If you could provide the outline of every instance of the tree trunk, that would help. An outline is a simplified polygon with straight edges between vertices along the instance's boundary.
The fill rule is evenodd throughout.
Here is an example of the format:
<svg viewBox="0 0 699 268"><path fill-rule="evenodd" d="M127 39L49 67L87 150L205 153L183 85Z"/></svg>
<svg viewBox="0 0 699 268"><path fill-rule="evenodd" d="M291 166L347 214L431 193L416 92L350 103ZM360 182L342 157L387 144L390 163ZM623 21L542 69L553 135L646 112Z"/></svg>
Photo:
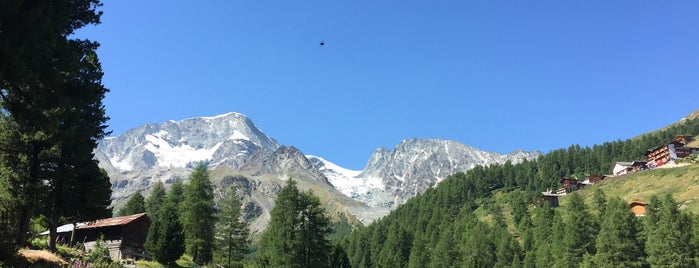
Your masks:
<svg viewBox="0 0 699 268"><path fill-rule="evenodd" d="M16 244L17 242L18 247L22 248L26 246L26 241L28 236L29 226L32 210L31 208L24 207L20 208L19 219L17 229L17 239Z"/></svg>
<svg viewBox="0 0 699 268"><path fill-rule="evenodd" d="M56 252L56 243L57 235L58 217L56 213L52 213L49 224L49 250L52 252Z"/></svg>

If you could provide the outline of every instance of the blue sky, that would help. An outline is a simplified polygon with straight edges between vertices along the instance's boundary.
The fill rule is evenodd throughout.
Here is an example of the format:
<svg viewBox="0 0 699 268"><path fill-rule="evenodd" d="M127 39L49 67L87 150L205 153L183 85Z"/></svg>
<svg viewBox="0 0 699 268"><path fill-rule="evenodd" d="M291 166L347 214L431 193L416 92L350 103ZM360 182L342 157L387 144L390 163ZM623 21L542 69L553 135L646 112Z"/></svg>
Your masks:
<svg viewBox="0 0 699 268"><path fill-rule="evenodd" d="M483 150L505 153L518 149L548 151L576 144L588 146L618 139L626 139L668 125L699 108L699 15L699 1L393 1L389 0L321 1L119 1L104 1L102 24L81 30L76 36L101 42L99 54L105 74L103 82L111 91L104 100L113 136L144 124L234 112L246 114L261 130L284 145L294 145L306 154L318 155L347 168L361 169L377 147L392 148L405 138L439 138L459 141Z"/></svg>

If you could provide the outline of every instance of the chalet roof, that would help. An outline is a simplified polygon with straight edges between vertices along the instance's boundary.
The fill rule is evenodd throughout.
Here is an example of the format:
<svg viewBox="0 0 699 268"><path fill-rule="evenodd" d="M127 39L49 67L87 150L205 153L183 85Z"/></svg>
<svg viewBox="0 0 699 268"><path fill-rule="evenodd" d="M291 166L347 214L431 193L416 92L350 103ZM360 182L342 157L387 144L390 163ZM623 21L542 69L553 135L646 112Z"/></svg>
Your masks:
<svg viewBox="0 0 699 268"><path fill-rule="evenodd" d="M638 201L632 201L629 205L630 207L637 206L647 206L647 203L642 202Z"/></svg>
<svg viewBox="0 0 699 268"><path fill-rule="evenodd" d="M72 232L74 227L74 224L64 224L66 225L58 226L56 232L59 233L65 233ZM42 235L48 235L50 231L48 230L41 233L39 234ZM77 223L78 228L81 226L87 224L85 223Z"/></svg>
<svg viewBox="0 0 699 268"><path fill-rule="evenodd" d="M139 218L143 217L147 217L145 213L136 214L125 216L98 220L93 222L90 222L82 226L78 226L77 229L83 229L103 227L114 226L125 225Z"/></svg>
<svg viewBox="0 0 699 268"><path fill-rule="evenodd" d="M616 162L616 165L625 166L629 166L627 167L638 165L644 165L648 162L644 161L634 161L630 162Z"/></svg>

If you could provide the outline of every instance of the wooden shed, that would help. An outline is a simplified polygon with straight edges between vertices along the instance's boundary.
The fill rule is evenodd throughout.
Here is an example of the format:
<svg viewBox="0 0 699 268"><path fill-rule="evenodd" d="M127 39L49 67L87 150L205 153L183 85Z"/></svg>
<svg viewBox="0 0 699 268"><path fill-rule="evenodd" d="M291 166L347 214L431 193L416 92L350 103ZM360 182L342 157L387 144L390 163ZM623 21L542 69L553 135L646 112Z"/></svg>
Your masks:
<svg viewBox="0 0 699 268"><path fill-rule="evenodd" d="M634 201L630 203L629 206L631 210L637 217L644 216L646 215L646 208L647 204L642 202L636 201Z"/></svg>
<svg viewBox="0 0 699 268"><path fill-rule="evenodd" d="M129 257L138 259L147 258L143 245L145 242L151 221L148 216L144 213L118 217L99 220L80 225L75 229L74 242L80 242L84 244L86 250L89 251L94 248L98 239L103 236L110 253L110 257L114 260L118 260Z"/></svg>

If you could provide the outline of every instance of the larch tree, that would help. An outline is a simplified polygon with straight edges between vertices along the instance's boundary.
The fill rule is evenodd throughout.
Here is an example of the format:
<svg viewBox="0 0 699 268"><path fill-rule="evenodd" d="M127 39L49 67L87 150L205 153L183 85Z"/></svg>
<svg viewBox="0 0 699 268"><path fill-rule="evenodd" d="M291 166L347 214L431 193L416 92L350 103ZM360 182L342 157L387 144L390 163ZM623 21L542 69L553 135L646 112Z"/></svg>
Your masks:
<svg viewBox="0 0 699 268"><path fill-rule="evenodd" d="M567 207L568 213L566 220L566 224L565 237L563 241L564 255L563 262L568 266L573 266L577 265L583 261L583 256L587 255L594 255L595 251L595 238L599 230L599 225L593 217L580 194L576 192L569 196L570 201Z"/></svg>
<svg viewBox="0 0 699 268"><path fill-rule="evenodd" d="M604 219L601 225L599 233L596 239L596 253L591 260L593 266L600 267L641 267L644 265L643 258L644 253L641 246L642 242L637 238L639 229L637 220L635 216L629 209L627 203L618 197L608 199L604 214Z"/></svg>
<svg viewBox="0 0 699 268"><path fill-rule="evenodd" d="M158 181L151 189L150 193L148 197L145 201L145 210L147 214L152 221L156 219L158 214L166 199L167 194L164 185L161 181Z"/></svg>
<svg viewBox="0 0 699 268"><path fill-rule="evenodd" d="M320 205L319 199L310 192L303 193L299 191L294 180L289 179L278 195L271 213L270 223L262 236L260 246L260 259L261 265L268 265L272 267L329 267L329 260L332 248L327 237L331 231L329 218L325 215L324 210Z"/></svg>
<svg viewBox="0 0 699 268"><path fill-rule="evenodd" d="M213 187L210 180L207 168L202 165L198 165L191 173L188 184L185 185L184 194L184 200L181 206L182 215L182 221L185 233L187 253L191 254L194 263L203 264L211 262L213 258L214 238L214 233L216 218L216 210L214 205Z"/></svg>
<svg viewBox="0 0 699 268"><path fill-rule="evenodd" d="M116 216L125 216L135 214L142 213L146 211L145 204L145 200L143 196L140 191L138 191L128 199L127 203L119 210Z"/></svg>
<svg viewBox="0 0 699 268"><path fill-rule="evenodd" d="M242 217L240 198L236 196L234 191L230 191L230 194L222 200L218 214L216 225L216 239L218 247L220 251L219 255L223 257L227 263L227 267L231 267L232 261L239 262L249 253L250 245L248 223Z"/></svg>
<svg viewBox="0 0 699 268"><path fill-rule="evenodd" d="M678 205L669 193L668 194L661 198L653 197L648 207L649 215L646 219L649 221L647 226L646 251L648 255L647 260L651 267L695 267L693 260L693 251L691 245L691 236L692 224L689 216L678 209Z"/></svg>
<svg viewBox="0 0 699 268"><path fill-rule="evenodd" d="M144 246L150 255L156 260L171 267L175 267L175 261L180 258L185 251L185 238L177 206L179 197L177 193L171 189L164 203L158 212L158 217L154 219L149 229L148 235Z"/></svg>

